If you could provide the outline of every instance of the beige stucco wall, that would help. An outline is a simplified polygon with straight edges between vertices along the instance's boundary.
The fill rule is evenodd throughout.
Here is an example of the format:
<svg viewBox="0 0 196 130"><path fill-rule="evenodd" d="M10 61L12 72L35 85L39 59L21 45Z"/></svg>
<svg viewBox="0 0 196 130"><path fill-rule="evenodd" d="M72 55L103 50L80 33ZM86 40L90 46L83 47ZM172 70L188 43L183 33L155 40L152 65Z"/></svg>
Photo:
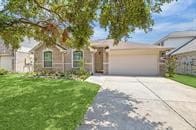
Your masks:
<svg viewBox="0 0 196 130"><path fill-rule="evenodd" d="M4 54L11 55L13 54L11 47L5 45L2 39L0 39L0 54Z"/></svg>
<svg viewBox="0 0 196 130"><path fill-rule="evenodd" d="M185 74L187 74L196 75L196 51L192 52L186 53L176 55L177 60L176 61L176 73Z"/></svg>
<svg viewBox="0 0 196 130"><path fill-rule="evenodd" d="M0 68L1 68L5 69L9 71L13 71L12 60L13 59L14 59L12 56L8 55L0 55Z"/></svg>
<svg viewBox="0 0 196 130"><path fill-rule="evenodd" d="M23 52L16 52L15 57L15 61L16 59L15 64L15 71L18 72L32 72L33 70L33 58L32 54Z"/></svg>

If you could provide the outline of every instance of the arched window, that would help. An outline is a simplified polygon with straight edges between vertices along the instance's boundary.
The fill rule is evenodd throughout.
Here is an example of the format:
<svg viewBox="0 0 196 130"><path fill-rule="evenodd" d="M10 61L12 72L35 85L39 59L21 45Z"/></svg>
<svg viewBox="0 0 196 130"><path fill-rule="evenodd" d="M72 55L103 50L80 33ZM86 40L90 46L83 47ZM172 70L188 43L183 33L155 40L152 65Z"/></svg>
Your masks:
<svg viewBox="0 0 196 130"><path fill-rule="evenodd" d="M83 52L81 51L74 51L73 54L73 68L79 68L81 63L81 61L83 58Z"/></svg>
<svg viewBox="0 0 196 130"><path fill-rule="evenodd" d="M44 54L44 67L52 67L52 51L45 51Z"/></svg>

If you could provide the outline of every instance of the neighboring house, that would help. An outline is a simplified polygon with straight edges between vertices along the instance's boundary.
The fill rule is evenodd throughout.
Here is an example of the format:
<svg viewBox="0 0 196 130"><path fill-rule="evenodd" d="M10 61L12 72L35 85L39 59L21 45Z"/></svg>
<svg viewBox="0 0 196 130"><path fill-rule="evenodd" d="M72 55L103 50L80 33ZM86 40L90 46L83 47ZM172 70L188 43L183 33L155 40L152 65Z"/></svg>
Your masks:
<svg viewBox="0 0 196 130"><path fill-rule="evenodd" d="M187 74L196 75L196 38L193 39L193 40L189 42L174 50L170 55L172 55L176 57L177 64L176 71L178 73L183 74Z"/></svg>
<svg viewBox="0 0 196 130"><path fill-rule="evenodd" d="M167 52L167 55L170 56L176 56L177 59L176 64L176 73L185 74L189 74L196 75L196 31L184 31L180 32L176 32L172 33L167 36L163 38L154 44L166 47L168 47L172 48L171 50Z"/></svg>
<svg viewBox="0 0 196 130"><path fill-rule="evenodd" d="M113 46L114 40L99 40L92 42L90 46L82 50L77 50L65 47L65 46L57 44L52 46L47 46L41 43L34 47L32 51L34 54L34 70L37 71L47 70L54 71L58 71L63 72L71 70L74 68L80 68L81 59L84 63L85 69L93 73L100 73L114 75L160 75L160 54L168 49L157 45L151 45L134 43L130 43L120 42L117 46Z"/></svg>
<svg viewBox="0 0 196 130"><path fill-rule="evenodd" d="M180 32L175 32L171 33L168 35L162 38L158 41L153 44L157 45L162 46L169 48L171 48L171 49L170 53L171 52L177 48L187 43L188 42L189 42L196 37L196 31L178 31ZM166 53L169 54L169 53L170 52Z"/></svg>
<svg viewBox="0 0 196 130"><path fill-rule="evenodd" d="M32 54L29 53L27 48L22 47L16 51L16 50L11 49L11 47L5 46L2 40L0 42L0 68L6 69L6 70L14 72L32 72L33 70L33 59L34 59Z"/></svg>

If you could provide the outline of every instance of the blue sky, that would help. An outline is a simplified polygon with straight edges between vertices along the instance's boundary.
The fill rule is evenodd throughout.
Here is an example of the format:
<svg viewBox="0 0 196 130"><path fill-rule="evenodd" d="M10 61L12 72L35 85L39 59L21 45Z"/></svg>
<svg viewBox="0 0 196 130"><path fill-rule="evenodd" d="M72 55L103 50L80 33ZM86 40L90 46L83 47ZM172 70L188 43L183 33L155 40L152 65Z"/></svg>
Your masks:
<svg viewBox="0 0 196 130"><path fill-rule="evenodd" d="M128 39L128 41L140 42L145 43L151 43L151 44L170 33L176 31L192 30L196 30L196 0L179 0L177 1L173 1L173 2L169 4L165 4L162 8L163 11L159 14L153 14L152 16L154 20L155 24L153 27L151 32L145 33L141 30L136 30L135 33L131 34L131 38ZM94 29L95 32L93 38L92 36L92 40L103 39L107 38L107 36L108 32L107 32L103 29L100 28L98 24Z"/></svg>

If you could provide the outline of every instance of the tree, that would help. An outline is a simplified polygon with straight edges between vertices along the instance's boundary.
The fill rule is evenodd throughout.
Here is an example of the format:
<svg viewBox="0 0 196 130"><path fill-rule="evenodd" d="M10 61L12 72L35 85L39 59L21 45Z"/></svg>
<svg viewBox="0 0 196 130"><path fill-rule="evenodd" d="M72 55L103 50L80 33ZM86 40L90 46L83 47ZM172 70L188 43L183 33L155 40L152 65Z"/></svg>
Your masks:
<svg viewBox="0 0 196 130"><path fill-rule="evenodd" d="M146 31L153 25L153 22L151 14L155 12L157 13L161 12L161 7L164 3L168 3L173 0L1 0L0 5L0 37L4 40L6 44L10 44L14 48L18 48L20 43L23 39L24 36L33 37L38 41L42 41L48 44L48 45L52 44L57 43L65 44L72 47L79 48L83 47L90 43L88 42L93 33L93 27L95 22L99 22L102 28L104 28L109 31L108 38L112 38L115 39L115 43L118 43L121 39L129 36L137 28Z"/></svg>

